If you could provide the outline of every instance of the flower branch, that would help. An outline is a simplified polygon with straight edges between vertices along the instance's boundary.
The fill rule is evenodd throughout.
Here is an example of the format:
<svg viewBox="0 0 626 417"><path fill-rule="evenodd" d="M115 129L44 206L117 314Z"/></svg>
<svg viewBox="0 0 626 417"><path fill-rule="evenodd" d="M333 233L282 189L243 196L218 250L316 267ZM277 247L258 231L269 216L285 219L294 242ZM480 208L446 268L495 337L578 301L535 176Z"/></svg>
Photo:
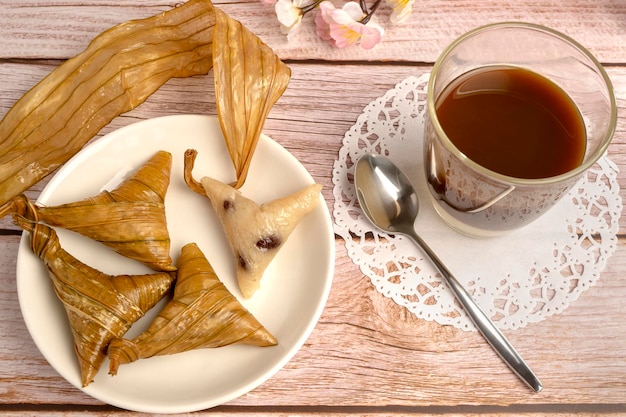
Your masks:
<svg viewBox="0 0 626 417"><path fill-rule="evenodd" d="M316 33L320 38L328 41L333 45L339 48L343 48L358 44L365 49L371 49L381 41L384 34L384 29L376 20L374 16L383 0L376 0L369 9L365 0L349 1L338 10L329 0L315 0L311 2L306 0L260 0L266 4L274 4L276 14L281 27L281 31L287 35L288 41L292 39L298 31L305 15L317 9L317 14L315 18ZM410 16L414 0L385 0L392 9L390 20L391 24L400 24Z"/></svg>
<svg viewBox="0 0 626 417"><path fill-rule="evenodd" d="M367 24L378 8L381 2L381 0L376 0L376 1L372 7L366 15L362 18L360 22L365 25ZM361 0L361 7L363 11L367 10L366 8L366 4L364 0Z"/></svg>

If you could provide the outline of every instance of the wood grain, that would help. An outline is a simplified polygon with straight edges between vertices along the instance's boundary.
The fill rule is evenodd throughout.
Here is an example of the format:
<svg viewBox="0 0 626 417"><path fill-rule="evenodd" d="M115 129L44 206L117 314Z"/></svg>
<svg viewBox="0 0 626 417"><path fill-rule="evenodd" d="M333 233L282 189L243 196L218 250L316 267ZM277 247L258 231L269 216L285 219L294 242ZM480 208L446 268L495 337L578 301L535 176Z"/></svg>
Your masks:
<svg viewBox="0 0 626 417"><path fill-rule="evenodd" d="M231 1L215 1L216 5L233 17L244 22L247 27L287 60L361 61L432 62L453 39L467 31L481 25L508 20L523 21L550 26L580 41L604 63L621 63L626 55L626 3L620 0L604 0L598 3L581 0L568 0L567 4L543 0L502 1L498 0L433 0L416 2L411 19L404 24L393 26L388 23L390 7L382 6L376 16L386 29L383 45L368 51L359 48L336 49L318 38L314 29L314 13L304 16L303 24L294 40L290 43L280 32L273 7L263 5L259 0ZM0 58L45 59L64 59L79 53L93 37L114 24L130 19L144 18L170 8L174 2L161 0L143 1L138 0L130 1L114 0L106 2L13 0L0 0Z"/></svg>
<svg viewBox="0 0 626 417"><path fill-rule="evenodd" d="M340 65L291 63L292 78L286 91L271 111L265 126L264 132L292 152L324 187L323 193L332 210L332 166L337 157L345 132L351 128L368 103L383 95L408 76L419 76L430 71L430 66L418 65L411 66L386 64ZM212 72L208 75L171 80L135 109L115 119L100 132L94 140L121 127L144 119L175 114L216 114ZM36 65L24 63L0 63L0 91L7 93L0 97L0 115L4 115L13 104L30 88L55 66L43 64ZM609 156L624 172L626 161L626 119L619 117L614 139L609 149ZM618 66L608 66L607 70L616 90L618 109L618 114L626 114L626 68ZM48 181L44 180L32 188L28 194L35 198ZM626 198L626 177L620 175L621 196ZM9 229L17 229L10 225L9 219L0 219L0 224ZM626 219L620 219L620 234L626 230ZM368 79L367 86L356 81Z"/></svg>
<svg viewBox="0 0 626 417"><path fill-rule="evenodd" d="M506 334L543 380L546 389L537 395L526 390L476 332L466 332L419 319L378 292L349 259L343 241L337 238L335 274L331 294L321 319L305 345L288 364L262 386L224 406L197 415L313 416L417 414L422 416L479 414L488 416L521 415L529 416L626 415L626 325L620 318L626 316L626 220L621 219L618 247L596 285L586 291L562 313ZM216 2L221 8L242 21L279 53L292 69L292 83L272 110L263 131L291 151L324 187L324 196L332 214L332 168L346 131L350 129L365 106L408 76L429 72L438 54L456 36L479 25L504 20L522 20L548 25L579 40L603 62L614 84L620 116L609 156L620 168L621 197L626 197L626 35L626 2L618 0L553 2L545 0L437 0L416 2L413 16L404 26L387 26L384 43L372 51L334 49L316 38L311 16L306 16L299 35L289 44L279 31L273 9L256 0ZM0 117L4 115L17 99L61 62L81 51L94 36L112 25L133 18L146 17L174 6L174 1L115 0L87 2L76 0L0 0ZM36 348L22 320L15 282L15 270L19 239L18 231L7 217L0 224L0 415L43 414L51 416L98 415L135 415L107 406L74 388L52 369ZM171 80L140 106L119 117L103 129L95 139L118 128L140 120L172 114L216 114L212 75ZM34 199L45 185L46 179L27 192ZM382 6L379 18L385 23L390 9Z"/></svg>

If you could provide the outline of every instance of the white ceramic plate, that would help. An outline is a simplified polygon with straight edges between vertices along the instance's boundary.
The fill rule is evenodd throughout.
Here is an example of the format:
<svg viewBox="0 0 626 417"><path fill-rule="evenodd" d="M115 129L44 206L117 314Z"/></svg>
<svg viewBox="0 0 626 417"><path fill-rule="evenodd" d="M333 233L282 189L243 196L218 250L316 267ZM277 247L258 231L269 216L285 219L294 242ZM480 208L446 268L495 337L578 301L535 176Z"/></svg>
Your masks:
<svg viewBox="0 0 626 417"><path fill-rule="evenodd" d="M320 195L320 205L301 221L265 273L261 289L250 299L244 300L236 285L233 259L220 224L212 211L209 200L188 189L183 179L183 154L188 147L198 149L198 155L193 175L197 180L206 175L227 182L234 181L234 173L217 118L206 116L185 115L157 118L126 126L96 141L77 154L60 169L41 194L39 202L51 205L69 202L93 195L104 189L113 189L125 175L132 172L159 150L167 150L173 154L172 176L165 203L172 244L172 258L177 261L182 245L195 241L214 267L221 280L242 303L279 341L278 346L264 348L236 345L215 349L203 349L167 356L145 359L120 367L117 377L108 375L108 360L104 363L93 383L81 389L80 373L65 312L55 294L44 266L31 252L26 237L22 237L17 262L17 286L20 305L25 322L36 344L49 363L70 383L97 399L118 407L136 411L160 413L188 412L216 406L242 395L260 385L278 371L300 348L313 329L325 305L331 284L334 266L334 232L326 204ZM242 193L259 203L287 195L313 182L309 173L290 153L268 137L261 136ZM104 246L71 232L57 230L63 247L80 260L108 274L128 274L151 272L146 267L116 254ZM163 301L130 329L127 338L140 333L163 305Z"/></svg>

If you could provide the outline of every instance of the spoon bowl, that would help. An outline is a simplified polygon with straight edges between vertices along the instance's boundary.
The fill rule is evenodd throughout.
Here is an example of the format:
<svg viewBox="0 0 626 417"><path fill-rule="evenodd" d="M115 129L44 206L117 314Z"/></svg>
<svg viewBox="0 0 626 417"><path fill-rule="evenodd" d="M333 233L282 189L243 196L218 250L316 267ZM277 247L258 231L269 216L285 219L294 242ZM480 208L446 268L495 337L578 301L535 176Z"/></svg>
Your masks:
<svg viewBox="0 0 626 417"><path fill-rule="evenodd" d="M384 232L407 235L422 249L441 273L456 297L486 340L517 376L536 392L542 390L542 384L529 367L496 326L480 308L441 260L415 231L414 224L419 212L419 200L416 192L406 175L387 158L368 152L356 162L354 179L358 202L365 215L373 224Z"/></svg>
<svg viewBox="0 0 626 417"><path fill-rule="evenodd" d="M387 232L402 232L408 227L412 228L419 211L419 200L409 180L389 159L373 154L367 154L359 160L355 168L355 178L357 197L360 206L370 220L379 228Z"/></svg>

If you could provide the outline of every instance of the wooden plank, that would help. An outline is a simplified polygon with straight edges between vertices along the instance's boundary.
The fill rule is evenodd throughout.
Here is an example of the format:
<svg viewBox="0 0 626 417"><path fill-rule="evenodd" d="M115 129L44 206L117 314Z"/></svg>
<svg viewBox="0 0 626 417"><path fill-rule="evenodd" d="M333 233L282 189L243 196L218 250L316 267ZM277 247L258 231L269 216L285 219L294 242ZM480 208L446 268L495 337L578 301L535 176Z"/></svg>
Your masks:
<svg viewBox="0 0 626 417"><path fill-rule="evenodd" d="M606 0L600 3L581 0L569 0L566 8L563 4L530 0L507 2L488 0L478 2L471 0L454 1L436 0L415 3L413 13L408 21L400 25L391 25L388 20L390 13L389 6L382 5L376 15L386 30L383 43L372 50L364 50L358 47L345 49L333 48L315 35L314 18L315 12L305 15L300 30L290 43L281 32L272 6L264 6L259 0L233 1L215 1L216 5L244 24L279 53L284 60L321 59L331 61L352 61L356 60L379 61L433 62L447 44L463 33L481 25L508 20L526 21L545 25L568 34L582 43L604 63L620 63L626 55L626 33L623 23L626 19L626 3L619 0ZM141 1L128 2L121 0L94 3L75 0L43 3L30 0L1 0L0 5L0 58L66 59L80 52L92 38L112 25L131 19L148 17L171 7L171 2L155 1L148 5Z"/></svg>
<svg viewBox="0 0 626 417"><path fill-rule="evenodd" d="M626 241L622 240L599 281L561 314L506 334L543 379L546 389L540 394L529 393L492 352L479 335L419 320L377 292L349 259L342 241L337 239L336 275L329 301L320 322L303 348L280 372L256 390L214 411L219 415L338 415L342 414L381 415L415 413L419 415L486 413L492 417L520 412L530 416L619 415L626 413L626 358L624 317L626 292ZM626 54L626 3L611 0L596 4L577 0L552 6L531 0L515 2L436 1L417 4L415 14L408 25L389 29L383 46L371 51L334 49L315 38L309 17L296 41L288 44L277 30L272 10L253 0L243 3L232 1L221 3L233 16L241 19L292 63L293 75L289 88L270 114L264 131L292 152L325 187L324 196L332 209L332 167L344 135L367 105L407 76L430 71L428 66L406 65L410 62L432 62L451 38L479 24L513 17L544 23L571 34L593 50L607 66L616 90L620 114L626 112L626 69L621 64ZM64 59L80 51L93 36L110 25L132 17L144 17L170 7L168 2L109 1L104 4L54 0L49 2L0 0L0 117L28 89L52 69L59 61L31 63L22 59ZM90 409L94 415L129 414L109 408L72 387L49 366L32 341L21 318L15 281L15 264L19 237L6 218L0 225L0 310L3 314L0 329L0 415L13 415L16 409L28 414L74 415ZM138 120L170 114L191 113L216 114L211 76L170 81L140 107L114 120L99 136ZM626 121L621 117L609 155L623 173L626 162ZM352 60L389 60L395 61L357 66ZM620 175L621 197L625 197L626 177ZM35 198L45 181L28 191ZM626 220L620 220L621 235L626 231Z"/></svg>
<svg viewBox="0 0 626 417"><path fill-rule="evenodd" d="M254 407L222 406L214 409L192 413L194 417L221 417L234 416L257 417L309 417L318 416L333 417L357 415L361 417L379 417L402 416L410 415L416 417L463 417L479 415L483 417L508 417L512 415L530 417L623 417L624 413L622 409L606 408L599 412L583 406L564 411L562 407L554 407L552 412L550 407L541 407L548 411L537 412L535 407L528 408L520 407L496 410L492 407L469 406L465 407L430 407L426 408L416 407L383 407L379 408L365 407L350 407L346 408L329 406L309 407L274 407L270 408ZM0 417L5 416L44 414L48 417L83 417L87 412L91 416L107 416L126 417L137 416L137 413L126 411L104 406L79 406L77 407L64 407L60 410L49 407L15 407L15 411L4 412L0 410ZM186 416L192 414L182 414Z"/></svg>
<svg viewBox="0 0 626 417"><path fill-rule="evenodd" d="M330 299L319 323L305 345L287 365L272 378L253 392L229 403L238 406L394 406L411 407L477 405L493 406L555 404L624 404L626 389L626 351L623 344L626 326L619 318L626 314L623 300L626 295L626 244L621 242L618 251L597 285L587 291L564 312L548 319L506 334L541 377L545 385L544 391L538 394L531 393L516 379L476 332L466 332L417 319L403 308L378 293L365 277L360 276L346 254L342 242L338 240L336 272ZM3 312L0 343L0 359L4 376L0 380L0 404L24 403L37 404L99 404L69 385L43 360L21 322L12 275L0 270L0 307ZM0 237L0 249L14 260L16 237ZM13 267L10 261L1 265L3 269Z"/></svg>
<svg viewBox="0 0 626 417"><path fill-rule="evenodd" d="M376 99L410 75L418 76L431 70L429 66L381 65L340 65L292 63L292 78L286 91L271 111L263 131L292 152L324 187L323 193L332 210L332 166L338 154L344 134L350 129L367 104ZM139 107L115 119L99 133L99 137L120 127L144 119L174 114L216 114L212 73L206 76L170 80ZM31 87L53 69L54 65L41 64L37 65L18 63L0 63L0 89L4 94L0 96L0 118ZM614 140L609 149L610 158L616 163L622 172L626 171L626 119L619 118ZM607 69L616 90L619 114L626 114L626 68L619 66L612 66ZM45 184L45 180L31 189L29 196L35 198ZM620 175L621 196L626 198L626 177ZM626 217L619 220L621 233L626 233ZM0 227L13 228L7 218L0 220Z"/></svg>
<svg viewBox="0 0 626 417"><path fill-rule="evenodd" d="M537 412L535 407L530 408L516 407L496 410L492 407L471 406L465 407L383 407L379 408L367 407L337 407L329 406L307 407L252 407L222 406L212 409L193 413L193 417L221 417L234 416L257 417L309 417L318 416L333 417L357 415L361 417L379 417L402 416L410 415L416 417L464 417L478 415L482 417L508 417L512 415L530 417L624 417L623 409L606 408L599 412L584 406L579 406L563 412L563 407L554 407L552 412L550 407L541 407L547 411ZM14 411L0 411L0 417L5 416L44 414L48 417L83 417L87 412L91 416L107 416L126 417L137 416L137 413L104 406L88 406L64 407L60 410L52 407L21 407L14 407ZM192 414L182 414L186 416Z"/></svg>

